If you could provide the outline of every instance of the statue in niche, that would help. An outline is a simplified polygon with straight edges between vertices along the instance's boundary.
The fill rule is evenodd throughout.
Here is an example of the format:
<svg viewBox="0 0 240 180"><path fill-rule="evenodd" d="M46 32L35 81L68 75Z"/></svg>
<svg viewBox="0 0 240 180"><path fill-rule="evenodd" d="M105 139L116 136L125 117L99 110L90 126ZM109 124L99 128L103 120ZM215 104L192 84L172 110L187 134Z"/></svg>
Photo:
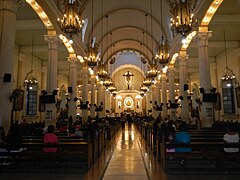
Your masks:
<svg viewBox="0 0 240 180"><path fill-rule="evenodd" d="M129 71L128 71L123 75L124 77L126 85L127 83L128 91L130 89L130 85L132 82L134 74L133 74Z"/></svg>

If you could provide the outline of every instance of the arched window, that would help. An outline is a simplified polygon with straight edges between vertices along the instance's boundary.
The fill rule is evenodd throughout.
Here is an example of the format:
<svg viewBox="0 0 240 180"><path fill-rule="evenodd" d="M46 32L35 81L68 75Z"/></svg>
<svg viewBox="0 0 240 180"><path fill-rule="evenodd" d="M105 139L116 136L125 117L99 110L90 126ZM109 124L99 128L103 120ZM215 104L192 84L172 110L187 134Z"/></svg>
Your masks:
<svg viewBox="0 0 240 180"><path fill-rule="evenodd" d="M26 115L35 116L37 113L37 85L35 84L36 85L32 84L28 84L27 86L26 99Z"/></svg>
<svg viewBox="0 0 240 180"><path fill-rule="evenodd" d="M25 101L26 107L26 115L33 116L37 115L37 96L38 80L34 77L33 72L33 70L29 71L31 72L28 72L24 81L24 85L26 88L26 97Z"/></svg>
<svg viewBox="0 0 240 180"><path fill-rule="evenodd" d="M223 79L222 80L222 90L223 102L223 106L224 114L233 114L235 113L235 109L234 94L234 84L232 79L227 79L229 80Z"/></svg>
<svg viewBox="0 0 240 180"><path fill-rule="evenodd" d="M87 17L84 21L84 25L82 29L82 41L84 44L84 39L86 30L88 25L88 21Z"/></svg>

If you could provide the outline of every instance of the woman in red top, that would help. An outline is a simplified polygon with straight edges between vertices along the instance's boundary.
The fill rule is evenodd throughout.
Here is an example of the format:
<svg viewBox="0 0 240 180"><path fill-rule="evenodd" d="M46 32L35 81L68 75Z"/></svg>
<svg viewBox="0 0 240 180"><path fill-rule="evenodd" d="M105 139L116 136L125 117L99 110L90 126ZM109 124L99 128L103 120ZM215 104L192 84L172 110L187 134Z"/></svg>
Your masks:
<svg viewBox="0 0 240 180"><path fill-rule="evenodd" d="M54 127L53 125L49 125L48 127L47 134L45 134L44 139L44 143L47 144L57 144L58 142L58 138L54 133ZM57 150L57 148L43 148L43 151L46 152L56 152Z"/></svg>

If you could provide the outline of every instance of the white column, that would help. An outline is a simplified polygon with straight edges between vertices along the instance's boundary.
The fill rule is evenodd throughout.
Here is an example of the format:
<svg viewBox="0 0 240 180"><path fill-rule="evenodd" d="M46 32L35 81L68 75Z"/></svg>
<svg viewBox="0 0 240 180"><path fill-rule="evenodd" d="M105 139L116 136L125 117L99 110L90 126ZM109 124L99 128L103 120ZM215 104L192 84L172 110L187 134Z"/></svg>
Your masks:
<svg viewBox="0 0 240 180"><path fill-rule="evenodd" d="M95 99L95 85L96 79L94 75L92 75L91 78L91 103L90 112L90 116L94 118L95 116L95 108L94 104L96 104Z"/></svg>
<svg viewBox="0 0 240 180"><path fill-rule="evenodd" d="M56 35L45 35L45 41L49 42L48 43L48 57L47 76L47 88L46 90L48 94L52 94L54 89L55 91L57 88L57 66L58 52L58 48L60 41L58 36ZM46 104L46 112L48 115L46 113L45 123L47 125L51 124L55 124L56 120L56 106L53 102L52 104ZM51 115L50 117L49 115L50 113Z"/></svg>
<svg viewBox="0 0 240 180"><path fill-rule="evenodd" d="M88 81L89 73L88 68L89 67L86 66L82 67L82 76L83 80L81 81L83 81L82 90L82 102L85 104L88 100ZM87 122L88 118L88 109L82 109L82 116L83 122Z"/></svg>
<svg viewBox="0 0 240 180"><path fill-rule="evenodd" d="M23 60L25 57L25 55L21 53L19 53L18 62L17 78L17 87L18 89L22 89L23 82L22 78L23 80L22 70L23 64ZM21 117L23 114L23 110L19 111L16 111L15 114L15 121L16 119L19 120L23 117Z"/></svg>
<svg viewBox="0 0 240 180"><path fill-rule="evenodd" d="M169 83L169 99L173 104L175 101L175 91L174 76L174 67L173 65L169 65L168 71ZM176 108L170 108L170 119L172 120L176 120Z"/></svg>
<svg viewBox="0 0 240 180"><path fill-rule="evenodd" d="M161 90L162 96L162 101L163 105L162 109L163 111L162 115L163 115L162 117L163 119L167 117L167 100L166 85L166 73L162 73L161 80L162 92Z"/></svg>
<svg viewBox="0 0 240 180"><path fill-rule="evenodd" d="M1 96L0 105L0 126L4 126L6 133L10 126L11 112L12 106L11 108L10 98L12 90L12 79L11 82L3 82L3 78L5 73L9 73L9 74L13 75L14 58L15 42L15 37L16 17L17 5L18 5L17 1L11 0L1 0L0 3L0 25L1 23L0 30L0 84L0 92ZM10 78L13 79L13 77Z"/></svg>
<svg viewBox="0 0 240 180"><path fill-rule="evenodd" d="M152 85L152 106L155 107L156 107L156 105L160 106L160 95L159 82L158 82L154 85ZM152 108L152 116L156 119L158 116L160 112L154 108Z"/></svg>
<svg viewBox="0 0 240 180"><path fill-rule="evenodd" d="M69 116L72 116L73 120L77 119L76 118L76 101L74 100L77 96L77 91L76 93L77 89L77 58L75 57L69 57L68 60L70 63L70 73L69 75L70 85L72 88L72 92L70 97L69 106Z"/></svg>
<svg viewBox="0 0 240 180"><path fill-rule="evenodd" d="M41 87L41 91L44 90L46 90L47 74L47 66L45 65L42 66L41 75L41 85L39 84ZM40 112L40 121L44 121L45 119L45 112Z"/></svg>
<svg viewBox="0 0 240 180"><path fill-rule="evenodd" d="M204 88L205 93L209 93L211 88L211 83L210 68L210 64L208 50L208 40L212 35L212 33L210 32L198 32L196 39L197 39L198 47L199 68L200 80L200 87ZM203 127L211 127L213 123L213 103L207 102L202 102L202 107L200 113L200 117L201 123Z"/></svg>
<svg viewBox="0 0 240 180"><path fill-rule="evenodd" d="M111 110L111 95L110 91L107 90L105 93L105 106L106 110L112 111Z"/></svg>
<svg viewBox="0 0 240 180"><path fill-rule="evenodd" d="M152 109L152 103L150 103L150 100L152 102L152 94L151 96L152 92L151 90L150 92L151 88L150 90L146 92L146 113L148 113L150 109L151 111Z"/></svg>
<svg viewBox="0 0 240 180"><path fill-rule="evenodd" d="M184 84L187 84L187 63L188 55L185 54L185 51L184 53L179 55L178 57L179 63L179 72L180 78L179 76L180 82L180 97L181 95L183 99L181 101L181 117L183 121L189 122L189 109L187 95L188 97L188 92L185 90L184 92Z"/></svg>
<svg viewBox="0 0 240 180"><path fill-rule="evenodd" d="M97 106L102 106L103 108L103 110L102 111L98 113L100 118L105 117L106 115L106 109L105 105L106 107L105 98L105 93L106 89L103 85L99 84L98 84L97 99Z"/></svg>

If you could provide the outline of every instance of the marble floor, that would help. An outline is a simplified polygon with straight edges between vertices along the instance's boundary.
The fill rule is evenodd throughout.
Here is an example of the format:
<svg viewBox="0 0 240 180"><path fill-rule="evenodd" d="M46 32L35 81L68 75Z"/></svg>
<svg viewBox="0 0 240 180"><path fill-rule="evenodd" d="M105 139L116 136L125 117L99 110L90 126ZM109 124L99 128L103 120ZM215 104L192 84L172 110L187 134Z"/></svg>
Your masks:
<svg viewBox="0 0 240 180"><path fill-rule="evenodd" d="M135 131L133 126L128 126L125 131L122 131L122 134L119 139L116 146L113 154L106 170L104 174L103 180L112 180L110 179L119 180L127 179L136 180L148 180L149 178L144 164L142 155L141 154L138 141L136 135L136 131Z"/></svg>
<svg viewBox="0 0 240 180"><path fill-rule="evenodd" d="M134 179L141 180L152 180L156 179L160 180L167 180L165 173L161 169L158 163L153 156L148 150L140 134L134 125L130 126L126 125L125 131L120 130L116 137L111 144L111 146L106 148L106 150L101 156L98 162L95 163L88 173L84 176L84 180L99 180L97 179L104 180L136 180Z"/></svg>

